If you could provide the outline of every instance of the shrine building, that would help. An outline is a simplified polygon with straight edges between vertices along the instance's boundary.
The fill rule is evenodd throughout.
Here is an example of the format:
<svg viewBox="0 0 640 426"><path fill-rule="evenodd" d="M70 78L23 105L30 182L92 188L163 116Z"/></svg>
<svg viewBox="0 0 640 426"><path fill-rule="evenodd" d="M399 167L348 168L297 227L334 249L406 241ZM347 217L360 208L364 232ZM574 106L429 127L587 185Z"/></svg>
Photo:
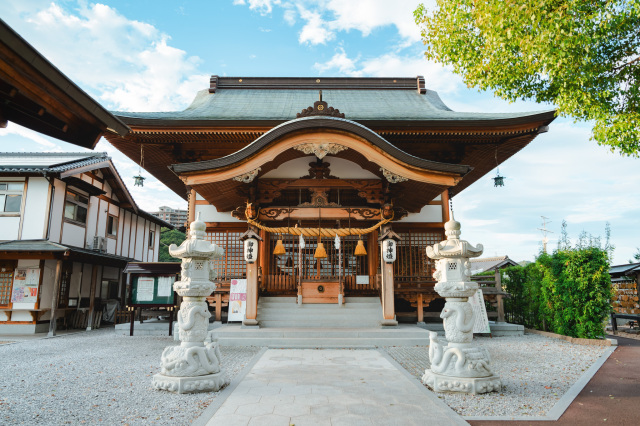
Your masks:
<svg viewBox="0 0 640 426"><path fill-rule="evenodd" d="M555 111L520 113L456 112L449 109L423 77L411 78L271 78L211 76L209 88L198 92L190 107L178 112L112 113L132 130L125 135L107 130L105 137L117 148L150 173L188 201L189 224L199 213L207 228L207 239L225 248L225 259L216 262L218 301L227 299L231 279L248 279L246 325L259 322L258 298L294 295L299 303L348 303L350 296L380 298L382 324L394 325L397 309L417 311L421 321L423 308L436 298L431 262L425 254L425 247L444 240L443 225L449 219L448 200L468 187L530 143L539 133L547 131ZM243 241L250 238L258 247L256 259L246 262ZM392 241L393 261L385 262L381 250L385 240Z"/></svg>

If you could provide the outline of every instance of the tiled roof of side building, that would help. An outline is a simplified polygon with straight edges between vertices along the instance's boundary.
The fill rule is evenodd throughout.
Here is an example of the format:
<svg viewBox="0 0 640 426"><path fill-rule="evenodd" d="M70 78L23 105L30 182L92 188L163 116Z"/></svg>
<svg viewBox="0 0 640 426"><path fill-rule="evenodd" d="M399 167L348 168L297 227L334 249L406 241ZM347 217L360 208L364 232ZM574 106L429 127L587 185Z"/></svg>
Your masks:
<svg viewBox="0 0 640 426"><path fill-rule="evenodd" d="M322 89L322 97L329 106L340 110L347 119L357 121L449 121L454 122L500 120L507 120L552 113L552 111L521 112L517 113L455 112L446 106L435 91L424 89L422 94L416 88L392 89L382 89L372 86L367 88L351 89L347 78L343 85L323 89L308 88L308 85L294 85L289 88L266 88L274 86L267 84L250 86L246 88L240 86L227 88L223 85L213 93L209 90L199 91L190 106L183 111L165 112L112 112L126 123L135 124L156 123L160 121L192 122L213 121L244 121L262 120L283 121L290 120L304 109L312 105L319 97L319 89Z"/></svg>
<svg viewBox="0 0 640 426"><path fill-rule="evenodd" d="M109 160L107 152L43 153L38 153L4 152L0 152L0 172L24 172L28 173L51 172L62 172L76 168L98 163Z"/></svg>

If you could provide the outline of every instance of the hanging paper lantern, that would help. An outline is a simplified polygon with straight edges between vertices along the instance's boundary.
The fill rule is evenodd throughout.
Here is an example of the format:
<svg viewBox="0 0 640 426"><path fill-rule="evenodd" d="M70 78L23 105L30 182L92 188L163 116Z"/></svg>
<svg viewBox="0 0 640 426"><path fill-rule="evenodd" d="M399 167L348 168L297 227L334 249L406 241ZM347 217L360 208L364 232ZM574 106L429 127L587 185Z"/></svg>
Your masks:
<svg viewBox="0 0 640 426"><path fill-rule="evenodd" d="M367 255L367 253L362 240L360 239L359 239L356 247L354 253L355 256L363 256Z"/></svg>
<svg viewBox="0 0 640 426"><path fill-rule="evenodd" d="M253 263L256 261L258 254L258 241L253 238L247 238L244 242L244 258L247 263Z"/></svg>
<svg viewBox="0 0 640 426"><path fill-rule="evenodd" d="M282 239L278 239L275 247L273 253L276 256L282 255L286 253L286 251L283 244Z"/></svg>
<svg viewBox="0 0 640 426"><path fill-rule="evenodd" d="M382 244L383 256L384 262L389 263L393 263L396 259L396 241L390 238L384 240Z"/></svg>
<svg viewBox="0 0 640 426"><path fill-rule="evenodd" d="M318 259L327 257L327 254L325 250L324 246L322 242L319 242L314 255L314 258Z"/></svg>

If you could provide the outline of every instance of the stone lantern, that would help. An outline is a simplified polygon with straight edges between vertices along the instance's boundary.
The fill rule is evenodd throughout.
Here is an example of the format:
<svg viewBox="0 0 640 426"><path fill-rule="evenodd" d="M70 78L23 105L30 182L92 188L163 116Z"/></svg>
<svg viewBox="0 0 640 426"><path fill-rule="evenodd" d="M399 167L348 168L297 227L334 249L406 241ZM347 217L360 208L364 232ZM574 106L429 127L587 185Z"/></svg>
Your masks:
<svg viewBox="0 0 640 426"><path fill-rule="evenodd" d="M476 293L479 285L470 279L470 265L469 258L481 256L484 247L480 244L475 247L466 241L459 239L461 225L453 218L445 224L446 240L426 248L426 254L437 262L434 277L437 281L435 289L439 295L445 298L446 302L442 314L447 343L439 340L436 332L430 332L429 356L431 367L425 371L421 381L438 392L484 393L501 390L501 379L491 371L489 352L484 348L475 347L472 343L473 336L474 314L468 299Z"/></svg>
<svg viewBox="0 0 640 426"><path fill-rule="evenodd" d="M220 366L220 353L216 342L204 342L208 335L207 328L210 315L206 299L216 288L215 284L211 281L213 277L212 260L225 256L223 249L204 240L206 224L200 220L200 214L190 227L189 238L178 247L173 244L169 247L169 253L174 257L182 259L181 280L174 283L174 290L183 298L178 315L180 345L165 348L161 357L161 374L154 375L153 384L155 388L181 393L217 391L225 384L224 374Z"/></svg>

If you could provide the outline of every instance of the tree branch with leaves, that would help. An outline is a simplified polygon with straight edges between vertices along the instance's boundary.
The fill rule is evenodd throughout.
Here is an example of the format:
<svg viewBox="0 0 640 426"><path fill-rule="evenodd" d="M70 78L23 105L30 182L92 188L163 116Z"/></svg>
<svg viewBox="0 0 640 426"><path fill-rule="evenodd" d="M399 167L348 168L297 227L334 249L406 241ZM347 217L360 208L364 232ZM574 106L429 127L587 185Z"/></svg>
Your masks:
<svg viewBox="0 0 640 426"><path fill-rule="evenodd" d="M624 155L640 157L640 0L587 1L537 0L436 0L437 8L428 11L422 3L413 13L426 47L425 58L452 66L454 72L460 75L468 86L491 91L509 101L530 100L555 104L559 115L593 123L592 139Z"/></svg>

